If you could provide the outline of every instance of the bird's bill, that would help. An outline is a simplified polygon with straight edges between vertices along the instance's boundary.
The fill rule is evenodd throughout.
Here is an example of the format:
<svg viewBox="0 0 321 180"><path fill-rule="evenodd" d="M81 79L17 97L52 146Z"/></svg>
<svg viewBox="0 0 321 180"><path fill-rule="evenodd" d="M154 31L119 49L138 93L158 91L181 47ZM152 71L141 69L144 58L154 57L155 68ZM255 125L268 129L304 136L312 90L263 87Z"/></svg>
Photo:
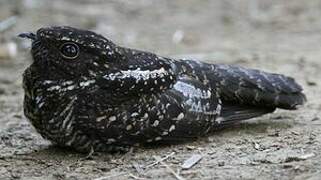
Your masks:
<svg viewBox="0 0 321 180"><path fill-rule="evenodd" d="M17 36L21 38L27 38L32 40L36 40L36 35L34 33L30 32L23 32L25 33L21 33Z"/></svg>

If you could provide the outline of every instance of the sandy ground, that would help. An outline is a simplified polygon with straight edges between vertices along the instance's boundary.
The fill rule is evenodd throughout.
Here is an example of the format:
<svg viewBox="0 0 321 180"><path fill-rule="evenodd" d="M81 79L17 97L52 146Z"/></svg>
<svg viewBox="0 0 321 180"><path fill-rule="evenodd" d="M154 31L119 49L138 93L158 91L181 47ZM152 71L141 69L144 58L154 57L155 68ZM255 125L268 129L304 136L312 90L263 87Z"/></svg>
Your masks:
<svg viewBox="0 0 321 180"><path fill-rule="evenodd" d="M141 0L133 1L117 0L109 1L95 0L89 1L79 0L59 0L55 1L45 0L1 0L0 5L0 21L15 15L17 21L12 28L0 33L1 48L10 41L18 44L19 50L15 58L0 58L0 179L101 179L177 179L166 165L182 178L190 179L319 179L321 175L321 92L321 5L320 1L283 0L247 1L237 0L233 1L223 0L212 1L172 0L157 1L153 0ZM152 51L165 56L194 58L209 62L235 64L293 76L304 88L308 98L308 103L298 111L278 111L273 114L258 118L218 132L194 142L176 145L138 148L127 154L114 154L98 153L86 159L84 154L54 147L40 137L30 125L23 114L22 107L23 93L21 85L21 73L31 62L28 50L30 43L15 39L15 34L24 31L32 31L46 25L70 25L95 30L122 45ZM190 169L182 170L181 164L195 153L203 156L201 161ZM161 163L155 163L155 156L165 158Z"/></svg>

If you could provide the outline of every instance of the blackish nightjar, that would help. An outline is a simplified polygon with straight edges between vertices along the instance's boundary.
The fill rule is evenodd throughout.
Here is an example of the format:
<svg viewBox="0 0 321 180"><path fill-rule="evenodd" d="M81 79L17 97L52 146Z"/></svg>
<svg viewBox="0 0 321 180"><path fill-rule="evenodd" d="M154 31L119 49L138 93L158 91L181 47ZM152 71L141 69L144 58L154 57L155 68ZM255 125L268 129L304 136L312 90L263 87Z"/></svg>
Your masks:
<svg viewBox="0 0 321 180"><path fill-rule="evenodd" d="M180 60L156 55L152 53L119 46L102 36L93 32L64 26L60 27L48 27L39 29L36 34L30 33L23 33L18 36L32 39L32 47L31 51L34 61L25 71L23 77L23 84L25 92L24 107L24 113L39 133L45 138L60 146L67 146L83 152L92 151L110 151L125 150L129 147L137 145L156 142L169 143L178 142L204 136L217 129L248 119L272 112L277 108L293 110L303 104L307 100L300 87L293 78L235 66L204 63L192 60Z"/></svg>

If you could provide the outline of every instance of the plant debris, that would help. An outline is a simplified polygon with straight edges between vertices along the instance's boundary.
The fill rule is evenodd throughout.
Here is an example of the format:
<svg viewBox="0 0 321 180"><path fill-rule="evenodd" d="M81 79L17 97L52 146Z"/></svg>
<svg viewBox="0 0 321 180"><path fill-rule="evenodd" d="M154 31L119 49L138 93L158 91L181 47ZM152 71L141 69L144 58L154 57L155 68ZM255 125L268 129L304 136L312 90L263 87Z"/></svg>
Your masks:
<svg viewBox="0 0 321 180"><path fill-rule="evenodd" d="M203 157L202 155L198 154L193 154L191 157L184 161L184 162L181 167L183 168L181 169L189 169L199 162Z"/></svg>

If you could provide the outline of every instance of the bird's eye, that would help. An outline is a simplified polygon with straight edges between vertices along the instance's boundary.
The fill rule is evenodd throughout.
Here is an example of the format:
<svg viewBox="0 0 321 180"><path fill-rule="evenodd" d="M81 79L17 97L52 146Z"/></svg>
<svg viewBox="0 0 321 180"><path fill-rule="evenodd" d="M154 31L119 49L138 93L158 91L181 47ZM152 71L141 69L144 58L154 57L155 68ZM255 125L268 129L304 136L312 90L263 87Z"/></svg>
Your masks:
<svg viewBox="0 0 321 180"><path fill-rule="evenodd" d="M79 53L79 48L77 44L69 42L62 44L61 48L60 46L60 51L63 57L67 59L74 59L78 57Z"/></svg>

